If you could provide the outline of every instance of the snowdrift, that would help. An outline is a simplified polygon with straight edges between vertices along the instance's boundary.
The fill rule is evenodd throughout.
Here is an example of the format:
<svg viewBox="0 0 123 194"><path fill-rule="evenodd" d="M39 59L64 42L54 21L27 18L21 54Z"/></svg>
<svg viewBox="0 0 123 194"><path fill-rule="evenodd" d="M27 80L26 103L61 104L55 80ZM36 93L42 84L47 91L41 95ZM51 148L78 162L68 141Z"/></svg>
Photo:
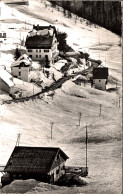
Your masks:
<svg viewBox="0 0 123 194"><path fill-rule="evenodd" d="M76 96L79 97L83 98L87 98L88 94L87 92L82 89L81 88L81 87L76 85L70 80L66 82L62 85L62 91L66 93L68 95Z"/></svg>
<svg viewBox="0 0 123 194"><path fill-rule="evenodd" d="M26 194L33 193L42 193L42 192L46 193L48 191L52 191L53 193L53 190L60 190L64 187L58 187L60 186L53 185L46 183L40 182L33 179L28 179L30 180L16 180L14 181L10 184L2 188L2 193L28 193Z"/></svg>

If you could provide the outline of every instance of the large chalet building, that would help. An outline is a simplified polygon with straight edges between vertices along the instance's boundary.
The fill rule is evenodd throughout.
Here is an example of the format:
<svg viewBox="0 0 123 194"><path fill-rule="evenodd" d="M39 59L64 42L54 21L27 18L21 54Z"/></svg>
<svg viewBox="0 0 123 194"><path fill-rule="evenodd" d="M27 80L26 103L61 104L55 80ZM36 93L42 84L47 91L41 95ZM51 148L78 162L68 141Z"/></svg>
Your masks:
<svg viewBox="0 0 123 194"><path fill-rule="evenodd" d="M26 53L32 60L43 61L47 62L47 61L51 62L52 61L54 62L58 56L59 52L57 46L58 45L57 38L57 34L55 26L41 26L37 25L36 27L34 24L33 29L33 30L28 33L25 43L26 49Z"/></svg>
<svg viewBox="0 0 123 194"><path fill-rule="evenodd" d="M10 183L11 182L15 179L34 179L39 180L45 182L51 183L55 182L61 177L65 174L65 162L68 158L68 157L60 148L52 147L30 147L20 146L16 146L13 151L5 167L4 171L5 175L1 178L2 183L2 187L3 186Z"/></svg>

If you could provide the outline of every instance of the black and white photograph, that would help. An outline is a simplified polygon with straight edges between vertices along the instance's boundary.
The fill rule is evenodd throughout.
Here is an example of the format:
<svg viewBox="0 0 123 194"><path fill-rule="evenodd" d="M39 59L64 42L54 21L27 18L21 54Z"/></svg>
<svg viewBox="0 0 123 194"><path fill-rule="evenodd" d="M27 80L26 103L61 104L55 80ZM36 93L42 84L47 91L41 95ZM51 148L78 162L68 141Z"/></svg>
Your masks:
<svg viewBox="0 0 123 194"><path fill-rule="evenodd" d="M0 0L0 193L11 194L102 194L122 194L122 34L123 2L119 0L109 1L111 0L51 0Z"/></svg>

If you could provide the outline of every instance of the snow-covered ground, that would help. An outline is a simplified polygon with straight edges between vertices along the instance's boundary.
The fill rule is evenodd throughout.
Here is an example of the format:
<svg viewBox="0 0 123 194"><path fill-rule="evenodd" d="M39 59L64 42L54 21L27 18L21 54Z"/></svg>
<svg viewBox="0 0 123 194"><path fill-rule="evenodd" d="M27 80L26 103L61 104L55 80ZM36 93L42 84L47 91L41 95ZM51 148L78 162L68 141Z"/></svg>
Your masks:
<svg viewBox="0 0 123 194"><path fill-rule="evenodd" d="M66 165L72 165L85 166L85 127L87 124L88 130L88 162L90 182L87 186L68 188L64 188L57 190L48 190L44 193L91 193L107 193L117 194L121 192L121 108L121 104L119 104L119 95L115 92L110 93L108 92L99 91L90 87L90 85L77 86L70 80L61 86L61 89L56 90L53 98L45 95L42 100L38 99L35 101L30 100L29 102L21 103L14 103L7 105L0 105L0 163L5 165L16 143L17 135L19 133L21 134L20 145L39 146L56 146L61 148L70 157ZM2 3L5 11L2 16L2 25L6 27L15 27L16 29L9 33L9 41L6 42L4 49L1 46L1 63L5 64L9 70L12 61L13 59L13 53L17 43L19 43L20 37L25 37L29 29L33 24L46 25L52 24L56 26L56 28L68 34L67 43L76 51L81 50L88 50L90 54L91 58L104 60L103 62L109 69L109 73L115 77L121 82L122 61L121 60L121 47L118 46L120 39L118 36L103 28L99 27L95 28L93 24L91 27L86 25L86 20L80 21L78 17L76 24L75 21L75 17L72 13L72 19L65 18L61 7L59 12L54 8L50 7L50 3L47 2L47 8L44 3L38 0L29 0L29 6L23 5L14 6L13 8ZM53 140L50 139L51 122L54 122L53 129ZM30 188L31 193L40 192L41 190L34 185L34 189ZM78 126L79 118L79 113L82 113L81 124L82 125ZM101 116L99 116L100 104L102 104L102 111ZM23 26L23 30L17 29ZM14 41L16 44L12 45ZM54 73L56 71L52 69Z"/></svg>

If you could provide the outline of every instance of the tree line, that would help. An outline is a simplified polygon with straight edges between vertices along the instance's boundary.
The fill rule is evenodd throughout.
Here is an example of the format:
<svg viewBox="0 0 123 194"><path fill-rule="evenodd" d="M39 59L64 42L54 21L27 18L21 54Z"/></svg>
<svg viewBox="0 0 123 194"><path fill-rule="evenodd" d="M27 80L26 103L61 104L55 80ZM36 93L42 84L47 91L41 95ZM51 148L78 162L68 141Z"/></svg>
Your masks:
<svg viewBox="0 0 123 194"><path fill-rule="evenodd" d="M121 36L122 32L121 25L122 27L122 21L121 16L122 18L121 9L121 2L119 1L78 1L74 0L68 1L69 0L63 1L55 1L49 0L54 7L57 5L61 6L63 9L64 14L66 14L66 10L68 10L69 17L71 17L71 13L73 13L94 23L103 27Z"/></svg>

